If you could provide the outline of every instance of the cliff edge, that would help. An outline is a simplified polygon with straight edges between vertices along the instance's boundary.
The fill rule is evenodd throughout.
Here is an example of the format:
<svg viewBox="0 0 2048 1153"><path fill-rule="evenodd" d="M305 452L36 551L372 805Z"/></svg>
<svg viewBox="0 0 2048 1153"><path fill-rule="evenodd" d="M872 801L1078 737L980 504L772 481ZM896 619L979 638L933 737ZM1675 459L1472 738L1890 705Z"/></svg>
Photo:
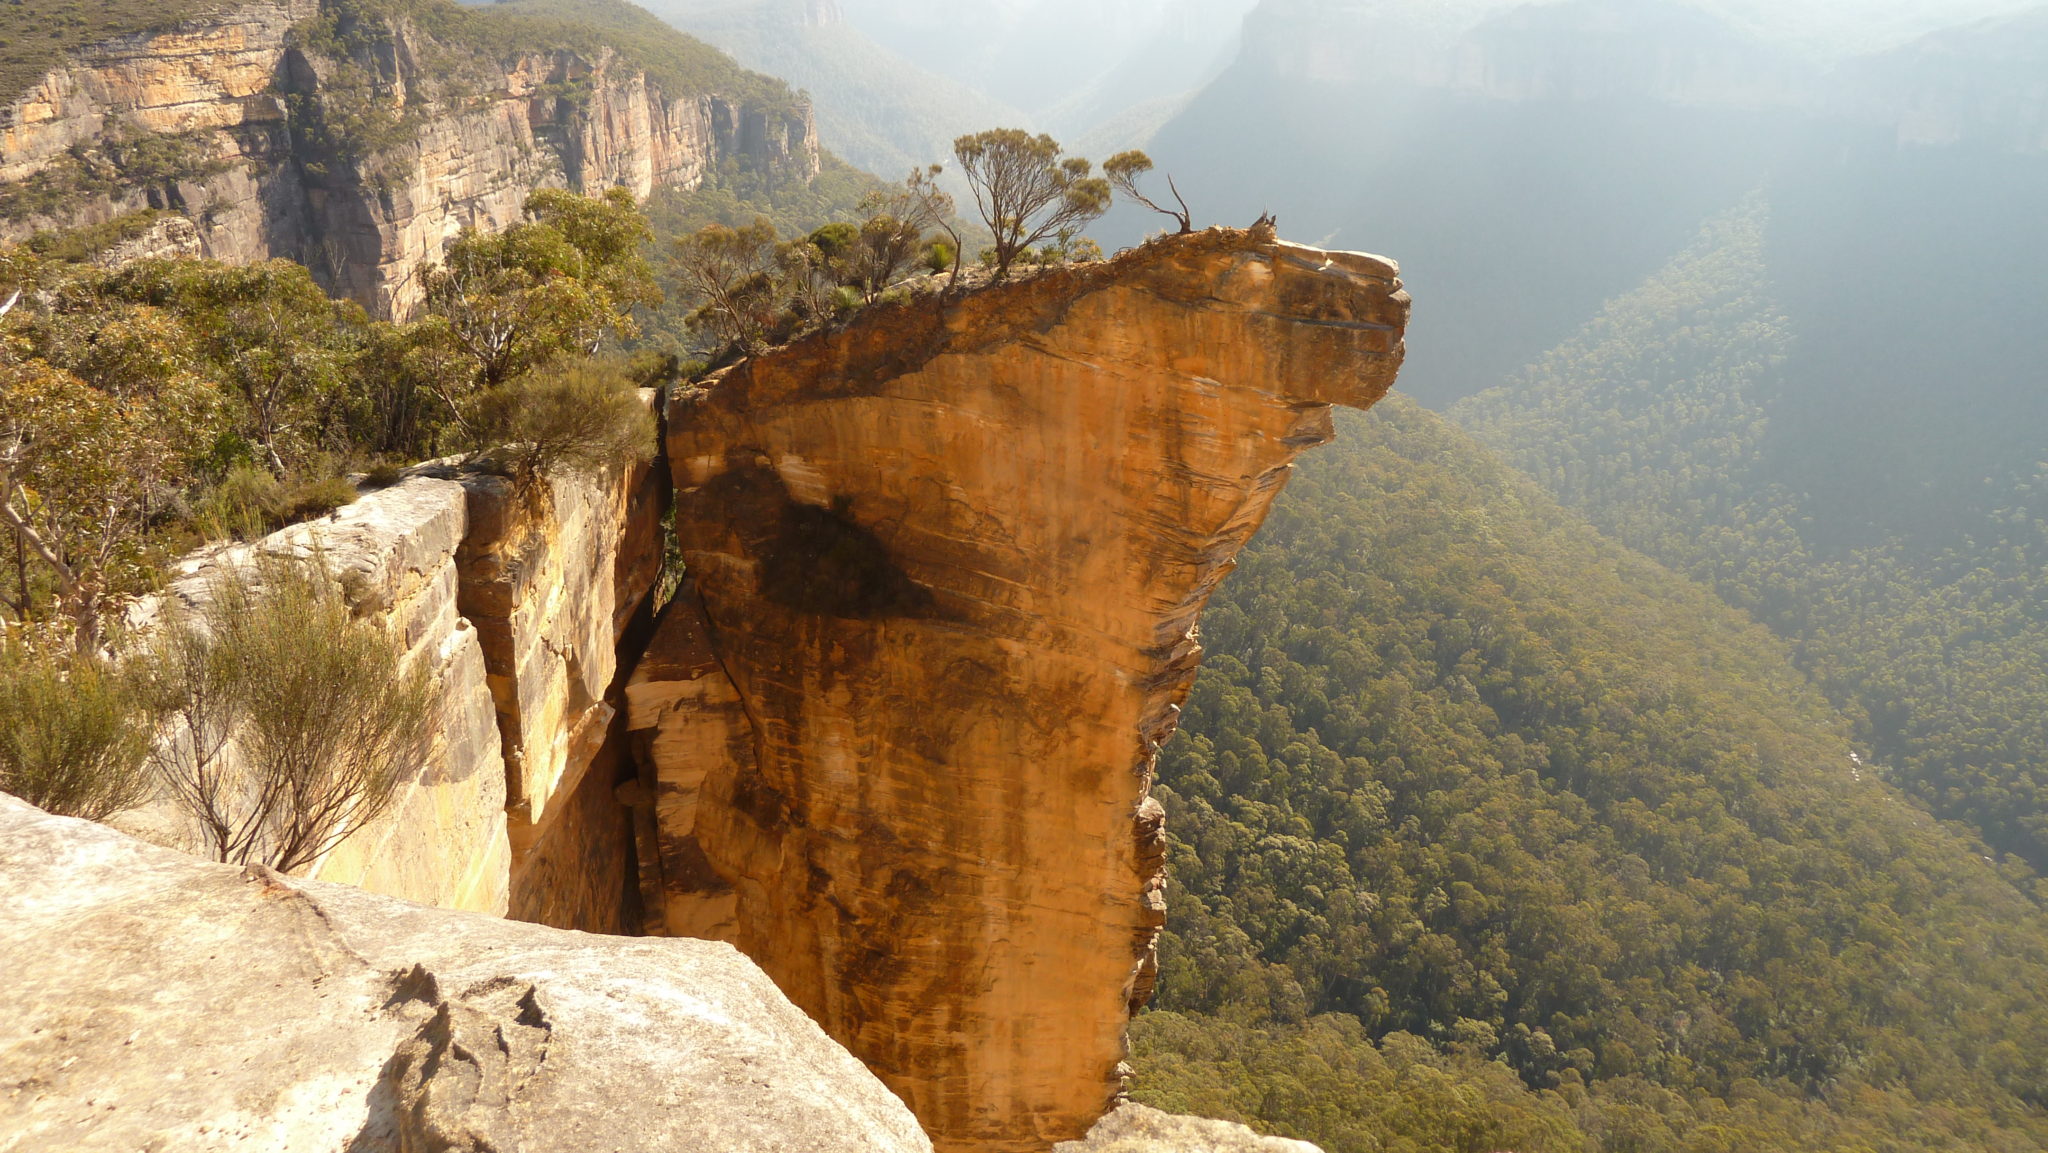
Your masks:
<svg viewBox="0 0 2048 1153"><path fill-rule="evenodd" d="M209 863L0 798L0 954L7 974L0 1037L0 1149L219 1151L238 1150L644 1150L707 1149L785 1153L919 1153L930 1146L903 1105L780 995L747 959L717 943L595 937L473 914L423 908L360 890Z"/></svg>
<svg viewBox="0 0 2048 1153"><path fill-rule="evenodd" d="M446 0L250 0L79 48L0 106L0 239L21 240L41 231L109 225L149 210L180 214L193 224L193 244L157 249L241 262L284 256L309 266L328 288L384 316L408 317L424 300L420 273L465 226L494 231L521 219L525 198L538 187L626 188L642 199L658 187L694 188L722 165L743 166L801 183L819 172L821 153L809 104L775 81L743 72L716 52L628 6L599 0L553 6L539 0L465 8ZM612 49L598 32L638 46L637 54Z"/></svg>
<svg viewBox="0 0 2048 1153"><path fill-rule="evenodd" d="M909 1103L941 1150L1035 1150L1084 1135L1120 1091L1125 1021L1152 993L1155 936L1165 917L1163 812L1147 795L1157 747L1170 736L1200 661L1195 619L1307 449L1332 438L1332 405L1369 406L1389 388L1401 363L1408 300L1391 261L1286 244L1268 232L1213 230L970 294L912 299L750 361L670 401L667 432L678 538L693 581L668 608L626 695L653 812L640 822L642 884L654 931L729 939Z"/></svg>

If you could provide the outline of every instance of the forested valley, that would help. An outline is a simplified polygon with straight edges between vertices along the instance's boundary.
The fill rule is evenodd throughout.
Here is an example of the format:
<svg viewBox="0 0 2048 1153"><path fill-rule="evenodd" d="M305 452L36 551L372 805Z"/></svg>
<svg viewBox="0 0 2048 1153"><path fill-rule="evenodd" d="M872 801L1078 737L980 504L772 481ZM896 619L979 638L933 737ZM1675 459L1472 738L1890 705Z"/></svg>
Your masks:
<svg viewBox="0 0 2048 1153"><path fill-rule="evenodd" d="M1939 413L1944 406L1973 407L1967 383L1931 376L1911 394L1879 389L1821 398L1799 375L1812 369L1800 313L1789 315L1770 265L1769 208L1756 199L1710 223L1694 246L1510 384L1456 406L1455 418L1607 533L1694 577L1792 642L1794 659L1853 721L1856 745L1877 772L2011 857L2016 879L2048 867L2048 713L2041 708L2048 677L2048 463L2002 447L1998 422L2036 436L2035 457L2048 456L2025 412ZM1983 431L1960 440L1943 432L1958 422ZM1832 434L1798 426L1821 421L1846 427Z"/></svg>
<svg viewBox="0 0 2048 1153"><path fill-rule="evenodd" d="M2026 870L1989 864L1967 836L1935 821L1852 758L1851 734L1779 640L1684 577L1600 536L1462 433L1410 403L1390 399L1307 462L1204 620L1209 659L1159 775L1175 843L1160 998L1134 1029L1139 1098L1167 1108L1218 1110L1340 1150L2035 1149L2048 1137L2037 1032L2048 1019L2048 923Z"/></svg>

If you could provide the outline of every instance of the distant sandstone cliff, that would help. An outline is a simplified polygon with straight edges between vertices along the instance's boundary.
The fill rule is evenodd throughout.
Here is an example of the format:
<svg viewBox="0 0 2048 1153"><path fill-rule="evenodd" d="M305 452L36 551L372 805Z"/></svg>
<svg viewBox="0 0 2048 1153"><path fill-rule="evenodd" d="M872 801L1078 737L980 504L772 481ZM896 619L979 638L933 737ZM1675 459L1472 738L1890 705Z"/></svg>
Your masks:
<svg viewBox="0 0 2048 1153"><path fill-rule="evenodd" d="M495 229L518 219L527 194L539 186L626 187L643 197L659 186L693 187L722 162L744 158L807 179L818 171L819 147L808 105L792 97L668 90L610 50L477 45L445 32L431 34L403 15L375 21L338 21L327 0L260 0L167 31L98 44L80 52L0 110L0 229L0 237L18 239L38 230L98 223L144 208L178 210L195 221L203 254L237 262L282 255L308 264L335 289L383 315L405 315L421 301L417 272L465 225Z"/></svg>

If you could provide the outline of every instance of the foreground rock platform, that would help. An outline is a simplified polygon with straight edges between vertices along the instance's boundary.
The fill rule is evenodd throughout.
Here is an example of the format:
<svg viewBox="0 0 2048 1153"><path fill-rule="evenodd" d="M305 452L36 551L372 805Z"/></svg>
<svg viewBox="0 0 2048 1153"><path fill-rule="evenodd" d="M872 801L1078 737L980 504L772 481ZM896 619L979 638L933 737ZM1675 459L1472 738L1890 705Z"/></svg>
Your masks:
<svg viewBox="0 0 2048 1153"><path fill-rule="evenodd" d="M404 1153L487 1150L544 1153L716 1150L726 1153L918 1153L931 1147L908 1110L731 947L711 942L603 937L412 905L347 887L215 864L0 798L0 1150Z"/></svg>
<svg viewBox="0 0 2048 1153"><path fill-rule="evenodd" d="M1284 486L1297 455L1333 436L1332 405L1366 408L1386 392L1400 367L1409 302L1392 261L1290 245L1263 231L1216 230L1157 241L1109 261L1046 272L970 293L916 297L745 362L669 402L667 436L677 536L693 582L669 607L626 694L650 806L639 857L651 931L729 939L910 1104L941 1150L1033 1151L1085 1134L1119 1093L1127 1016L1152 995L1155 939L1165 917L1163 812L1147 797L1156 750L1173 732L1199 663L1196 618Z"/></svg>
<svg viewBox="0 0 2048 1153"><path fill-rule="evenodd" d="M1126 1102L1097 1123L1084 1139L1054 1145L1054 1153L1323 1153L1320 1147L1305 1141L1260 1135L1242 1124L1171 1114L1140 1104Z"/></svg>

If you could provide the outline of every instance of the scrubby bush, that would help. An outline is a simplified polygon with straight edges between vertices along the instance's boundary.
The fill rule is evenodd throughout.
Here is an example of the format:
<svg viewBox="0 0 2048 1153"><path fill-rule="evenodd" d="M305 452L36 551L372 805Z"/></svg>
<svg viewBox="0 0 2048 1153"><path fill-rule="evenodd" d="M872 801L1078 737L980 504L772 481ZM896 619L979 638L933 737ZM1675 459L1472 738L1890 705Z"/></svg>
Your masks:
<svg viewBox="0 0 2048 1153"><path fill-rule="evenodd" d="M287 525L323 516L354 501L359 493L346 478L327 474L292 482L283 481L260 467L244 465L232 468L223 480L206 494L195 511L201 528L209 537L247 539L260 537Z"/></svg>
<svg viewBox="0 0 2048 1153"><path fill-rule="evenodd" d="M399 785L421 768L438 725L438 702L425 669L406 669L402 644L374 625L355 618L347 597L319 564L267 556L246 570L225 569L209 584L203 608L170 619L145 661L148 700L177 729L173 738L159 742L150 759L176 802L198 823L209 851L224 863L260 862L287 872L312 864L390 808Z"/></svg>
<svg viewBox="0 0 2048 1153"><path fill-rule="evenodd" d="M562 360L544 365L483 396L475 423L492 456L523 476L559 469L584 473L603 471L618 463L646 461L654 453L655 421L622 364L609 360Z"/></svg>
<svg viewBox="0 0 2048 1153"><path fill-rule="evenodd" d="M149 727L132 686L121 674L95 659L67 651L43 651L18 642L0 643L0 789L52 813L97 821L134 806L145 798L149 781L144 764L148 749Z"/></svg>

